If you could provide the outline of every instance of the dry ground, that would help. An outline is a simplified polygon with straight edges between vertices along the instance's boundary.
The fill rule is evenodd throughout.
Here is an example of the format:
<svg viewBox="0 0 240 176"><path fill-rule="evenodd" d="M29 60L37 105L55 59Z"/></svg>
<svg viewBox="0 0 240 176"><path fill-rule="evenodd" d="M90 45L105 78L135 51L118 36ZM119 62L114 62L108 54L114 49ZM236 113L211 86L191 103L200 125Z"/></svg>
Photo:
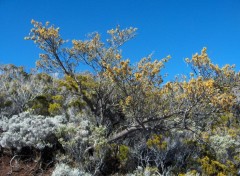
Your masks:
<svg viewBox="0 0 240 176"><path fill-rule="evenodd" d="M38 169L40 168L38 163L30 158L22 159L21 160L19 156L12 157L10 154L7 154L5 153L0 155L0 176L47 176L51 175L53 168L52 166L46 166L46 169Z"/></svg>

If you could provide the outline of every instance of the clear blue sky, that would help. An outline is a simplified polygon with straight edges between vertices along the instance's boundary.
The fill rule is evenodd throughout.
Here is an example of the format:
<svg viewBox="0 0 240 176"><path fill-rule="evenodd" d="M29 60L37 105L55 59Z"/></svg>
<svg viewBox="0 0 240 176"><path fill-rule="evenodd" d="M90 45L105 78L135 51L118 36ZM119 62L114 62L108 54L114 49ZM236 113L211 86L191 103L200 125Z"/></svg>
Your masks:
<svg viewBox="0 0 240 176"><path fill-rule="evenodd" d="M205 45L207 47L210 58L221 66L227 63L237 65L237 71L240 67L240 0L117 0L33 0L0 0L0 63L3 64L11 63L17 65L22 65L29 69L34 66L40 51L31 41L26 41L22 38L26 37L32 27L30 23L31 19L43 22L49 21L55 25L60 27L62 37L68 39L85 39L87 34L91 32L97 31L104 35L107 30L119 25L124 28L132 26L138 28L138 34L136 38L128 43L122 48L124 57L130 58L132 63L136 62L141 58L151 53L154 53L154 58L162 58L170 54L173 58L167 65L166 70L172 79L176 74L189 72L188 68L184 62L184 58L191 57L193 53L200 52Z"/></svg>

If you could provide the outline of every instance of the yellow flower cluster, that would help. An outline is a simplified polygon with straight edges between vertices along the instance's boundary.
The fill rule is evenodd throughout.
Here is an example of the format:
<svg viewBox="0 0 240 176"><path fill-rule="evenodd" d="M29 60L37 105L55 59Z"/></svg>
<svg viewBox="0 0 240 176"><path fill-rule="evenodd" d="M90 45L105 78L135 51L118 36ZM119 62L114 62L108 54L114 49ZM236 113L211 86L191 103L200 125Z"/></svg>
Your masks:
<svg viewBox="0 0 240 176"><path fill-rule="evenodd" d="M164 66L164 62L167 62L167 60L159 60L161 61L156 60L153 62L151 62L150 58L144 58L139 62L138 67L138 71L139 69L138 73L143 77L154 76L159 73L161 69Z"/></svg>
<svg viewBox="0 0 240 176"><path fill-rule="evenodd" d="M106 62L102 62L103 66L107 67L106 68L106 70L104 74L104 75L112 79L112 81L114 81L118 78L121 77L121 79L126 77L132 74L132 70L129 65L130 60L124 60L126 61L122 61L116 66L111 67L111 65L110 64L106 64Z"/></svg>
<svg viewBox="0 0 240 176"><path fill-rule="evenodd" d="M48 27L49 23L50 22L46 22L46 25L44 26L43 27L42 23L34 21L33 19L31 22L34 26L34 28L30 31L33 32L33 37L37 37L39 39L43 38L46 39L50 37L54 38L58 38L59 36L59 28L54 28L54 26L52 26Z"/></svg>
<svg viewBox="0 0 240 176"><path fill-rule="evenodd" d="M207 52L206 54L207 48L204 47L202 50L200 56L197 52L196 54L192 56L192 60L191 60L187 58L184 60L188 63L191 63L192 62L194 66L207 65L210 63L210 59L208 57Z"/></svg>
<svg viewBox="0 0 240 176"><path fill-rule="evenodd" d="M141 80L142 76L142 74L140 73L135 73L134 75L136 79L137 80Z"/></svg>
<svg viewBox="0 0 240 176"><path fill-rule="evenodd" d="M214 83L216 82L212 79L210 79L206 81L205 80L204 84L207 88L212 89L214 88Z"/></svg>
<svg viewBox="0 0 240 176"><path fill-rule="evenodd" d="M181 83L177 83L169 82L164 85L159 92L160 97L161 96L166 96L170 94L173 94L177 101L184 101L185 99L192 100L199 98L202 100L205 98L205 99L211 101L208 103L210 103L215 106L219 106L224 109L226 110L232 106L235 100L235 96L227 92L222 92L218 87L216 82L212 79L204 80L201 76L197 78L192 77L190 81L184 81Z"/></svg>
<svg viewBox="0 0 240 176"><path fill-rule="evenodd" d="M107 33L112 36L112 41L117 42L121 42L119 41L123 40L121 41L126 40L129 38L131 38L131 36L134 36L137 29L138 28L134 28L132 27L122 30L121 31L120 26L118 26L114 29L108 30ZM127 37L126 39L124 38Z"/></svg>
<svg viewBox="0 0 240 176"><path fill-rule="evenodd" d="M44 26L41 22L38 22L34 20L32 20L31 23L32 23L34 27L31 30L31 32L28 37L26 37L23 39L29 40L33 40L34 42L34 43L38 44L40 48L46 51L53 52L53 48L55 48L56 50L57 46L58 46L64 43L65 41L60 38L59 32L59 28L55 28L52 24L52 26L49 26L49 22L46 22Z"/></svg>
<svg viewBox="0 0 240 176"><path fill-rule="evenodd" d="M235 67L235 65L229 66L231 65L227 64L221 69L223 73L226 77L230 77L230 76L235 74L234 70L233 70Z"/></svg>
<svg viewBox="0 0 240 176"><path fill-rule="evenodd" d="M162 82L162 78L159 73L164 66L164 63L168 61L170 58L170 56L161 60L156 60L153 62L151 62L151 56L144 58L140 61L135 69L134 74L135 81L141 84L145 90L149 91L149 90L154 88L156 84L157 85L160 85Z"/></svg>
<svg viewBox="0 0 240 176"><path fill-rule="evenodd" d="M127 106L131 104L130 103L132 102L132 97L130 96L128 96L125 101L125 103Z"/></svg>
<svg viewBox="0 0 240 176"><path fill-rule="evenodd" d="M89 57L95 57L95 54L97 53L94 53L95 49L99 48L100 47L101 47L100 36L98 33L96 33L91 40L84 41L80 40L72 40L73 48L77 51L78 51L82 53L87 53Z"/></svg>
<svg viewBox="0 0 240 176"><path fill-rule="evenodd" d="M234 75L235 74L234 67L235 69L235 65L230 66L229 64L228 64L221 68L216 64L216 65L212 63L207 54L207 49L205 48L203 48L200 55L197 52L196 54L192 56L192 59L186 58L185 60L188 64L192 64L192 66L196 68L198 71L202 71L201 75L202 74L205 74L202 72L209 72L206 74L213 74L207 76L219 76L228 78Z"/></svg>
<svg viewBox="0 0 240 176"><path fill-rule="evenodd" d="M225 93L221 93L223 94L217 94L213 97L212 97L211 101L215 106L219 106L226 110L227 110L234 104L235 100L236 97L234 95Z"/></svg>
<svg viewBox="0 0 240 176"><path fill-rule="evenodd" d="M160 70L164 67L164 63L168 61L170 58L170 56L161 60L155 60L153 63L151 60L151 56L144 58L135 66L130 66L130 61L128 60L122 60L122 58L120 54L119 53L115 53L113 58L114 60L108 64L106 60L102 60L101 63L105 71L103 75L111 79L114 82L119 84L117 85L122 85L122 83L127 83L129 87L130 86L135 89L141 90L145 92L145 95L147 95L151 96L151 93L155 92L159 87L159 86L162 82L162 78L160 74L159 75Z"/></svg>
<svg viewBox="0 0 240 176"><path fill-rule="evenodd" d="M123 57L119 54L118 54L115 56L117 60L119 60Z"/></svg>
<svg viewBox="0 0 240 176"><path fill-rule="evenodd" d="M202 77L198 77L197 79L192 78L188 83L186 82L183 83L183 85L184 91L187 96L193 94L198 95L196 96L207 95L209 96L212 95L215 90L214 84L214 80L212 79L207 80L203 80Z"/></svg>
<svg viewBox="0 0 240 176"><path fill-rule="evenodd" d="M212 70L214 70L218 75L221 71L221 70L218 65L215 65L211 63L209 65Z"/></svg>

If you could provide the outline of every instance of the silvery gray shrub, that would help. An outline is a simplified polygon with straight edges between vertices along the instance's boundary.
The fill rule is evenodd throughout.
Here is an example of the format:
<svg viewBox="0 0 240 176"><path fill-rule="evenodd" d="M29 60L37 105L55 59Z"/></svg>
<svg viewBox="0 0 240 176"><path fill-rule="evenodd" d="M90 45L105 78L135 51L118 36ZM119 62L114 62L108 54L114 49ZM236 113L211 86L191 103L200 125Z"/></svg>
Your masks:
<svg viewBox="0 0 240 176"><path fill-rule="evenodd" d="M65 120L66 120L64 116L46 117L38 115L32 115L27 112L23 112L25 113L21 113L18 115L14 115L10 118L2 117L0 120L0 128L2 132L1 136L0 137L0 145L5 148L16 148L19 150L23 147L27 146L29 147L33 147L38 149L42 149L46 146L50 146L52 144L47 143L46 140L47 136L48 136L55 133L55 132L60 126L64 124Z"/></svg>
<svg viewBox="0 0 240 176"><path fill-rule="evenodd" d="M90 176L90 174L83 172L76 168L72 168L69 166L63 163L58 163L60 164L57 164L52 174L52 176Z"/></svg>

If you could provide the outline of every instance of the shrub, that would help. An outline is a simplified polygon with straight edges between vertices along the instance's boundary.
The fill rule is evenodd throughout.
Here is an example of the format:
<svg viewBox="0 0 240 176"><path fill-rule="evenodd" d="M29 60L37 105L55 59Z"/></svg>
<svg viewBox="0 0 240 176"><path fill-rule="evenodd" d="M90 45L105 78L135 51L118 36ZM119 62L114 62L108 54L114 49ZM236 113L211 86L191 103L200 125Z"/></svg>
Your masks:
<svg viewBox="0 0 240 176"><path fill-rule="evenodd" d="M66 118L62 116L48 117L34 115L30 115L27 111L18 115L15 115L8 119L9 118L3 117L0 121L0 128L3 132L0 137L0 145L3 147L12 148L16 148L19 150L24 147L33 147L38 149L42 149L46 146L51 146L52 144L50 140L49 142L49 136L53 135L57 129L58 128L64 123L65 119Z"/></svg>
<svg viewBox="0 0 240 176"><path fill-rule="evenodd" d="M234 147L239 146L239 142L237 141L229 135L221 135L215 134L217 135L214 135L209 138L209 142L213 149L215 150L217 158L220 160L222 159L223 160L227 159L228 155L228 149L232 148L236 148Z"/></svg>
<svg viewBox="0 0 240 176"><path fill-rule="evenodd" d="M83 172L76 168L72 168L69 166L63 163L59 163L61 164L57 164L52 174L52 176L90 176L90 174Z"/></svg>

